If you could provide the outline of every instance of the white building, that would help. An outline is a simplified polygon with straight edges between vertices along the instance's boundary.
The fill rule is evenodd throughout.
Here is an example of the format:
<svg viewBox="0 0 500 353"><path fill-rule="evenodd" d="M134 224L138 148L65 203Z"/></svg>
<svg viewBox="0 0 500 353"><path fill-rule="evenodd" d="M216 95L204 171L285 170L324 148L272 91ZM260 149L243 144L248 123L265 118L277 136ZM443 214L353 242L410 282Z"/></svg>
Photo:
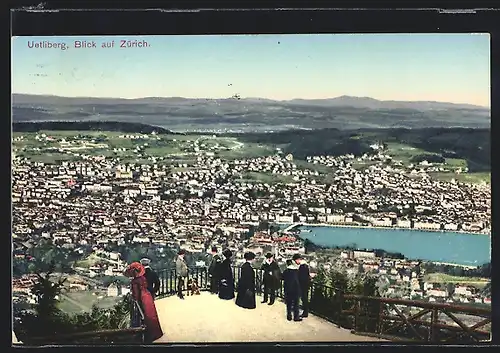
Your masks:
<svg viewBox="0 0 500 353"><path fill-rule="evenodd" d="M415 222L414 227L416 229L439 230L441 228L441 224L432 222Z"/></svg>
<svg viewBox="0 0 500 353"><path fill-rule="evenodd" d="M397 227L402 228L411 228L411 221L409 220L398 220L397 223Z"/></svg>
<svg viewBox="0 0 500 353"><path fill-rule="evenodd" d="M116 297L122 294L121 291L122 287L115 283L113 283L109 285L107 289L107 296L112 297Z"/></svg>
<svg viewBox="0 0 500 353"><path fill-rule="evenodd" d="M471 290L468 287L464 286L457 286L455 289L454 294L466 296L470 296L473 294Z"/></svg>
<svg viewBox="0 0 500 353"><path fill-rule="evenodd" d="M387 218L383 218L385 219L377 219L372 221L372 223L374 226L383 227L391 227L392 225L392 220Z"/></svg>
<svg viewBox="0 0 500 353"><path fill-rule="evenodd" d="M454 231L458 230L458 225L456 224L445 224L444 226L444 230Z"/></svg>
<svg viewBox="0 0 500 353"><path fill-rule="evenodd" d="M356 258L374 258L376 257L374 252L362 251L355 251L357 250L353 251L353 257Z"/></svg>
<svg viewBox="0 0 500 353"><path fill-rule="evenodd" d="M279 223L292 224L294 222L294 218L293 215L278 215L277 218L277 222Z"/></svg>
<svg viewBox="0 0 500 353"><path fill-rule="evenodd" d="M431 289L427 291L427 295L429 296L438 297L445 297L447 296L447 292L445 290L437 289Z"/></svg>
<svg viewBox="0 0 500 353"><path fill-rule="evenodd" d="M345 221L345 217L344 215L336 214L330 214L332 215L327 215L327 217L326 221L329 223L344 223Z"/></svg>

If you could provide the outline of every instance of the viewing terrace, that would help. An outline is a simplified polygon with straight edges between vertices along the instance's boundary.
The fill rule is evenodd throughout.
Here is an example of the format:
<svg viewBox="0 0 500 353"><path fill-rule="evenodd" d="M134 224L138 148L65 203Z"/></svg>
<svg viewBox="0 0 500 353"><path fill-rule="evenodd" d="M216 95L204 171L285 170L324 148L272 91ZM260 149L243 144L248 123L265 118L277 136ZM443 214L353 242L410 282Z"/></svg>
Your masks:
<svg viewBox="0 0 500 353"><path fill-rule="evenodd" d="M175 296L168 297L155 302L164 334L164 336L155 343L212 343L235 342L294 342L369 341L381 341L381 339L356 335L325 320L312 315L300 322L286 321L286 305L280 301L271 306L260 303L261 298L257 296L257 308L252 310L244 309L235 305L234 300L221 300L215 295L202 291L200 295L187 296L182 300Z"/></svg>
<svg viewBox="0 0 500 353"><path fill-rule="evenodd" d="M177 284L175 271L165 270L159 272L161 283L159 296L155 302L164 336L154 343L160 344L193 343L270 342L354 342L379 343L393 341L447 343L467 343L488 342L491 338L491 310L487 308L479 308L465 306L346 294L341 290L314 283L309 293L310 303L310 315L301 322L286 321L286 306L280 298L271 306L261 303L260 293L262 274L260 270L256 270L257 286L257 308L252 310L244 309L235 305L234 300L223 300L205 290L208 286L207 269L191 269L189 276L198 283L201 293L193 296L189 295L183 301L175 295ZM124 330L112 330L96 332L88 332L64 336L39 339L40 344L56 343L60 344L117 343L143 343L144 325ZM133 302L131 308L131 322L139 322L142 312L137 302ZM239 276L239 269L233 268L236 283ZM283 287L279 289L279 298L283 297Z"/></svg>

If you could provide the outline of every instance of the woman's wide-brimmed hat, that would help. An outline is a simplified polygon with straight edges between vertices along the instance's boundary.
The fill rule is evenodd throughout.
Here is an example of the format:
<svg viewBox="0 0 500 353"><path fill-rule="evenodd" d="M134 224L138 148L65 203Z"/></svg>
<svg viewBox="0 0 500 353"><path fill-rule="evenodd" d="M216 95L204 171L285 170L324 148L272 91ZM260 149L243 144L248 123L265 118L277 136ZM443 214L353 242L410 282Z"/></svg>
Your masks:
<svg viewBox="0 0 500 353"><path fill-rule="evenodd" d="M246 252L244 255L244 259L247 260L254 260L256 256L255 253L251 252Z"/></svg>
<svg viewBox="0 0 500 353"><path fill-rule="evenodd" d="M125 275L128 277L134 277L134 278L142 276L145 274L145 270L143 265L138 262L134 262L130 264L125 271Z"/></svg>
<svg viewBox="0 0 500 353"><path fill-rule="evenodd" d="M228 249L225 249L222 253L224 257L229 258L232 256L232 251Z"/></svg>

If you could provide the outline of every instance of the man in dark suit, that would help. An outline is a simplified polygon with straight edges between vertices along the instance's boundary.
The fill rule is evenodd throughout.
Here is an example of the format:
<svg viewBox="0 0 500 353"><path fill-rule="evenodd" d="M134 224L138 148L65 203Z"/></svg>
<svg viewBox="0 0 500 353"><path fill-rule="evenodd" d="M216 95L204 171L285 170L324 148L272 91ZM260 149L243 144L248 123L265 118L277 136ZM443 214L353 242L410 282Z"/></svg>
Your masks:
<svg viewBox="0 0 500 353"><path fill-rule="evenodd" d="M275 301L276 295L276 291L278 290L281 280L281 272L278 265L274 259L273 255L271 253L267 253L265 257L267 258L261 267L263 271L263 278L264 292L262 304L269 301L268 305L273 305Z"/></svg>
<svg viewBox="0 0 500 353"><path fill-rule="evenodd" d="M213 246L211 250L211 254L212 256L210 264L208 269L208 273L210 278L210 293L214 294L218 294L219 290L220 274L220 266L222 262L222 258L218 255L217 251L217 247Z"/></svg>
<svg viewBox="0 0 500 353"><path fill-rule="evenodd" d="M159 278L157 274L150 266L150 264L151 260L147 258L140 259L140 263L144 266L145 270L145 277L147 281L148 285L148 289L154 299L156 295L160 288L160 282Z"/></svg>
<svg viewBox="0 0 500 353"><path fill-rule="evenodd" d="M298 275L301 292L301 300L303 312L301 316L304 318L308 317L309 308L308 295L311 281L309 267L303 258L301 254L294 254L293 259L298 266L299 266L298 271Z"/></svg>
<svg viewBox="0 0 500 353"><path fill-rule="evenodd" d="M290 321L292 320L292 313L293 315L293 321L302 321L299 311L300 289L300 285L298 277L298 269L296 264L291 260L286 260L287 268L283 272L284 293L287 311L287 320Z"/></svg>

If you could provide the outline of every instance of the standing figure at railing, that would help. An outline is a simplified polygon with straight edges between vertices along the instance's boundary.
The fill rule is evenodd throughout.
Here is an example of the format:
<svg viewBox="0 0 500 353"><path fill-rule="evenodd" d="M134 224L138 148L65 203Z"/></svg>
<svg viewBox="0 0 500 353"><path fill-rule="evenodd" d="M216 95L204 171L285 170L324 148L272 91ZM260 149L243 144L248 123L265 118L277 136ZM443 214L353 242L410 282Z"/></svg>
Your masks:
<svg viewBox="0 0 500 353"><path fill-rule="evenodd" d="M160 325L153 297L152 296L148 289L148 284L145 276L145 268L138 262L134 262L129 265L125 272L125 276L133 278L131 282L131 292L132 298L138 302L144 314L144 324L146 327L145 337L146 343L151 343L163 336L163 332Z"/></svg>
<svg viewBox="0 0 500 353"><path fill-rule="evenodd" d="M300 290L301 290L298 275L298 266L291 260L286 260L287 267L283 273L284 295L287 311L287 320L290 321L292 320L292 313L293 315L293 321L302 321L299 310Z"/></svg>
<svg viewBox="0 0 500 353"><path fill-rule="evenodd" d="M298 272L299 281L301 289L301 300L303 312L301 316L304 318L308 317L309 308L308 295L310 287L311 281L309 267L303 258L301 254L294 254L293 259L299 267Z"/></svg>
<svg viewBox="0 0 500 353"><path fill-rule="evenodd" d="M156 295L160 288L160 282L159 278L157 274L150 266L150 264L151 260L147 258L144 258L140 260L141 264L144 266L145 270L145 276L147 280L148 284L148 289L150 292L153 298L154 299Z"/></svg>
<svg viewBox="0 0 500 353"><path fill-rule="evenodd" d="M253 268L251 264L255 258L255 254L252 252L248 252L244 254L244 258L246 261L241 267L241 274L238 283L237 295L235 303L239 306L243 308L250 309L256 309L255 286L255 273Z"/></svg>
<svg viewBox="0 0 500 353"><path fill-rule="evenodd" d="M269 305L273 305L276 297L276 293L279 288L281 280L281 272L279 266L271 253L268 253L265 255L266 259L262 265L260 270L263 270L263 278L264 292L263 299L262 303L266 303L269 297Z"/></svg>
<svg viewBox="0 0 500 353"><path fill-rule="evenodd" d="M208 274L210 278L210 293L214 294L218 294L219 290L220 276L221 265L222 261L221 257L217 254L217 247L213 246L211 250L212 256L210 264L208 270Z"/></svg>
<svg viewBox="0 0 500 353"><path fill-rule="evenodd" d="M235 297L234 290L235 290L234 286L234 282L233 273L231 267L231 261L232 253L228 248L222 252L224 259L221 264L220 273L219 298L225 300L230 300Z"/></svg>
<svg viewBox="0 0 500 353"><path fill-rule="evenodd" d="M176 262L176 266L177 282L177 295L180 299L184 299L183 288L184 290L184 284L188 275L188 268L184 258L185 254L185 250L181 249L182 250L179 250Z"/></svg>

